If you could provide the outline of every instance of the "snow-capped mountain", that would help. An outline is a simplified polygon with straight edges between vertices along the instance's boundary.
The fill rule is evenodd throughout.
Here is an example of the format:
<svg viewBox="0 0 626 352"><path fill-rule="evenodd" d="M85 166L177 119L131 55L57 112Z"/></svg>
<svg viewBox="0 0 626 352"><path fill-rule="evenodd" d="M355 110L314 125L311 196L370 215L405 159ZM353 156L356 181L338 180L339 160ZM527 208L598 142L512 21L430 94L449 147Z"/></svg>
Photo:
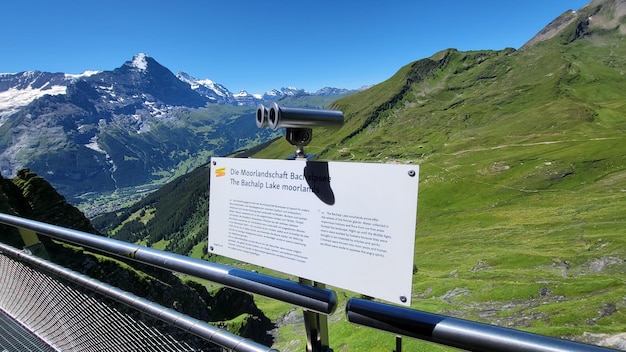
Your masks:
<svg viewBox="0 0 626 352"><path fill-rule="evenodd" d="M285 87L278 89L273 89L264 93L263 95L263 99L268 101L282 99L280 98L308 95L312 95L308 91L291 86L289 87Z"/></svg>
<svg viewBox="0 0 626 352"><path fill-rule="evenodd" d="M315 92L313 95L322 96L337 96L345 94L352 92L348 89L340 88L325 87Z"/></svg>
<svg viewBox="0 0 626 352"><path fill-rule="evenodd" d="M293 88L276 90L270 95L251 94L244 91L234 94L220 84L207 79L199 80L181 71L176 75L148 55L138 54L118 68L111 71L91 71L76 75L33 71L0 75L0 126L5 132L0 138L0 170L5 177L11 177L21 168L26 167L43 176L68 198L90 191L111 191L119 188L148 183L174 173L181 167L188 168L208 160L211 155L223 155L276 137L276 132L255 128L253 107L266 98L274 100L307 92ZM212 108L224 104L242 108L228 109L230 116L219 116L221 110Z"/></svg>
<svg viewBox="0 0 626 352"><path fill-rule="evenodd" d="M111 83L110 75L105 71L86 71L80 74L52 73L37 71L29 71L17 73L0 73L0 125L6 117L16 112L33 101L45 95L64 95L68 85L77 81L94 75L103 74L99 79L103 82ZM222 85L209 79L198 79L183 71L177 73L175 77L186 84L195 92L206 100L206 103L224 104L242 106L255 106L263 102L280 100L286 97L294 97L311 95L316 96L337 96L349 93L351 91L346 89L325 87L313 93L294 87L286 87L270 90L262 94L248 92L244 90L234 94ZM145 72L149 65L149 61L154 59L145 54L139 53L116 71L121 70L125 67L134 69L138 72ZM103 84L95 88L99 93L109 96L111 102L117 100L110 94L114 94L112 85ZM180 86L176 81L173 86Z"/></svg>
<svg viewBox="0 0 626 352"><path fill-rule="evenodd" d="M9 131L0 141L0 169L4 176L13 176L20 168L27 167L45 177L68 197L84 192L109 190L149 182L162 173L193 157L209 144L205 140L217 138L213 133L221 122L215 119L197 122L192 127L183 123L185 111L206 107L212 101L200 95L166 68L145 54L139 54L115 70L75 76L61 74L27 73L3 76L2 94L12 97L4 107L5 115L2 128ZM224 137L223 144L211 146L220 153L227 153L242 146L230 137ZM27 92L31 97L20 100L20 105L12 104L16 96L26 97ZM194 130L202 126L206 132L199 134ZM240 136L245 141L249 138L245 134ZM252 139L260 138L253 134Z"/></svg>
<svg viewBox="0 0 626 352"><path fill-rule="evenodd" d="M311 96L338 96L354 92L347 89L326 87L319 90L313 93L292 86L269 90L262 94L253 93L243 90L238 93L232 93L224 86L209 79L197 79L184 72L179 72L176 76L182 81L190 85L190 87L201 95L208 98L214 103L244 106L255 106L262 102L275 101L288 97Z"/></svg>
<svg viewBox="0 0 626 352"><path fill-rule="evenodd" d="M182 81L190 85L191 88L199 94L209 99L211 102L221 104L233 104L235 101L233 94L224 86L209 79L197 79L186 73L181 71L176 74L176 77Z"/></svg>

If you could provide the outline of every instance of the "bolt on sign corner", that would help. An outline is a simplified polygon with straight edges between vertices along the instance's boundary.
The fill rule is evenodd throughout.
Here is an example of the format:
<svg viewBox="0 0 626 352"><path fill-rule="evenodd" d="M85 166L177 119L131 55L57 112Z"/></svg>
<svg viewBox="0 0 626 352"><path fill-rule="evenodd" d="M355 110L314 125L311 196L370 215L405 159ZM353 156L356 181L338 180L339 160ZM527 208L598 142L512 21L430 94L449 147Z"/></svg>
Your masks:
<svg viewBox="0 0 626 352"><path fill-rule="evenodd" d="M419 165L412 165L294 160L273 160L213 157L211 161L210 180L210 203L208 244L209 252L312 280L403 305L410 305L417 205Z"/></svg>

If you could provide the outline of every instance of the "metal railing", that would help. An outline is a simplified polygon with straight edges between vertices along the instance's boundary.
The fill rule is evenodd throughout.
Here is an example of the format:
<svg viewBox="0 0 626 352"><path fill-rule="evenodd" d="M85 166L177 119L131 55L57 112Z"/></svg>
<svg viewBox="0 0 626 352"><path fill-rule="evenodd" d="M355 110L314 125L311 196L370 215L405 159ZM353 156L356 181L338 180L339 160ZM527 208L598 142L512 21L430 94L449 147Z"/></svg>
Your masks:
<svg viewBox="0 0 626 352"><path fill-rule="evenodd" d="M202 278L242 291L261 295L298 306L312 313L327 315L335 310L337 303L336 295L333 291L320 287L308 285L191 258L57 226L0 213L0 223L32 231L59 240L94 249L122 258L128 258L145 264ZM616 350L478 323L361 299L351 298L346 305L346 315L349 322L413 338L419 339L470 351L495 352L521 351L530 352L604 352ZM140 298L118 294L116 287L93 286L94 279L83 277L83 284L99 293L110 293L113 298L138 307L145 312L176 326L235 351L256 351L269 350L266 346L256 345L252 341L245 342L239 337ZM307 351L328 351L328 341L316 344L308 334ZM18 252L10 254L25 260L40 260L35 257ZM6 251L0 246L0 252Z"/></svg>
<svg viewBox="0 0 626 352"><path fill-rule="evenodd" d="M347 304L346 313L349 322L405 336L463 349L468 351L485 352L606 352L615 350L514 330L420 311L361 299L351 298Z"/></svg>
<svg viewBox="0 0 626 352"><path fill-rule="evenodd" d="M200 260L79 231L0 213L0 223L47 236L54 239L93 249L120 258L128 258L141 263L209 280L240 291L257 294L292 304L312 313L330 314L335 310L337 301L335 292L327 289L303 284ZM83 275L15 249L9 246L1 245L0 252L41 267L57 275L79 284L95 292L125 304L141 312L228 349L239 351L259 352L272 350L267 347L245 339L207 324L168 308L159 305Z"/></svg>
<svg viewBox="0 0 626 352"><path fill-rule="evenodd" d="M223 330L110 285L4 244L0 242L0 283L0 309L25 326L37 336L56 350L67 351L193 351L198 349L189 333L198 337L209 343L200 344L201 349L211 344L241 352L266 352L275 351L268 347ZM138 314L132 314L115 308L114 302L120 303ZM155 324L139 317L146 315L166 324ZM176 327L177 334L162 328L167 325ZM13 350L28 350L23 347Z"/></svg>
<svg viewBox="0 0 626 352"><path fill-rule="evenodd" d="M98 250L117 257L130 259L160 268L190 275L224 285L245 292L257 294L292 304L310 311L326 314L330 314L336 309L337 299L334 291L323 288L310 286L249 271L238 269L185 256L158 250L109 238L45 223L0 213L0 222L15 227L29 230L55 239Z"/></svg>

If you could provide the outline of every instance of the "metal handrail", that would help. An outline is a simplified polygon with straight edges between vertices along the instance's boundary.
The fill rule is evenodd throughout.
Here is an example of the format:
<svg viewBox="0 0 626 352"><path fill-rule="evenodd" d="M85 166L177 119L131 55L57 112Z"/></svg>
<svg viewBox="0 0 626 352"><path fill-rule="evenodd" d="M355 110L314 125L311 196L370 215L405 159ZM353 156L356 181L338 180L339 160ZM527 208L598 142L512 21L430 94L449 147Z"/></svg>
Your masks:
<svg viewBox="0 0 626 352"><path fill-rule="evenodd" d="M165 307L159 304L140 297L72 270L24 252L0 242L0 253L33 266L41 270L81 286L108 298L115 300L125 305L178 328L186 332L193 334L222 347L238 352L278 352L276 350L211 325L207 323L183 314L173 309Z"/></svg>
<svg viewBox="0 0 626 352"><path fill-rule="evenodd" d="M292 281L280 279L265 275L175 254L88 233L6 214L0 213L0 223L32 231L59 240L94 249L122 258L129 258L133 260L160 268L190 275L224 285L238 290L256 294L275 299L301 307L307 310L323 314L330 314L336 309L337 299L335 292L328 289L305 285Z"/></svg>
<svg viewBox="0 0 626 352"><path fill-rule="evenodd" d="M484 352L605 352L616 350L601 347L504 328L420 311L351 297L346 306L346 315L349 322L410 337L471 351Z"/></svg>
<svg viewBox="0 0 626 352"><path fill-rule="evenodd" d="M261 295L301 307L312 312L330 314L336 309L337 301L334 291L314 286L310 286L290 281L171 253L70 229L0 213L0 223L32 231L59 240L94 249L106 253L168 270L176 271L212 281L238 290ZM349 322L393 333L470 351L493 352L607 352L616 350L494 326L356 298L351 298L346 305L346 317ZM241 340L239 336L215 335L214 327L138 297L130 298L129 304L141 305L141 310L202 337L212 335L210 340L227 348L236 347L238 351L260 351L254 342ZM93 289L97 292L107 294L124 303L126 295L119 294L116 287L101 288L103 284ZM36 257L16 251L12 254L28 260L41 260ZM85 277L84 285L90 289L95 280ZM5 251L4 246L0 246L0 251Z"/></svg>

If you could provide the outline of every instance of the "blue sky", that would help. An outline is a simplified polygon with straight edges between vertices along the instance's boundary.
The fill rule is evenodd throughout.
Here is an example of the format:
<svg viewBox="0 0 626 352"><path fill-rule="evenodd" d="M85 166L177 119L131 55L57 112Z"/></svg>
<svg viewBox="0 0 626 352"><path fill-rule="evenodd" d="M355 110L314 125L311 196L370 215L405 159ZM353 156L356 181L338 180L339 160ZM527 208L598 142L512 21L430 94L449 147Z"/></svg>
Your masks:
<svg viewBox="0 0 626 352"><path fill-rule="evenodd" d="M405 65L447 48L470 50L518 48L559 15L570 9L577 10L587 4L589 0L536 0L514 1L492 0L456 1L380 0L343 1L339 0L291 1L131 0L90 1L82 0L0 0L0 72L16 72L32 70L71 73L80 73L86 70L113 70L140 52L148 54L173 72L184 71L199 79L210 79L235 92L244 89L252 93L262 93L269 89L292 86L313 91L325 87L355 88L384 81Z"/></svg>

